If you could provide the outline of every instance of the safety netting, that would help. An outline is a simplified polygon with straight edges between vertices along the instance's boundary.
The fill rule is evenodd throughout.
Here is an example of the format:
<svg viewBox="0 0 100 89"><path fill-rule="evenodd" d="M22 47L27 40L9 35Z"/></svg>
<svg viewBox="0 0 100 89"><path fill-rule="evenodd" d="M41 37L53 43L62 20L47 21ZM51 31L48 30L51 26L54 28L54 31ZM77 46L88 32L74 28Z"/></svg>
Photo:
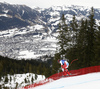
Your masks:
<svg viewBox="0 0 100 89"><path fill-rule="evenodd" d="M71 75L66 77L71 77L85 74L97 72L100 72L100 64L99 66L95 66L83 68L76 70L71 70L69 71ZM33 84L28 86L26 86L20 89L25 89L34 88L34 87L42 85L48 83L53 82L55 80L59 79L63 76L63 72L59 72L59 73L54 74L48 78L46 78L46 79Z"/></svg>

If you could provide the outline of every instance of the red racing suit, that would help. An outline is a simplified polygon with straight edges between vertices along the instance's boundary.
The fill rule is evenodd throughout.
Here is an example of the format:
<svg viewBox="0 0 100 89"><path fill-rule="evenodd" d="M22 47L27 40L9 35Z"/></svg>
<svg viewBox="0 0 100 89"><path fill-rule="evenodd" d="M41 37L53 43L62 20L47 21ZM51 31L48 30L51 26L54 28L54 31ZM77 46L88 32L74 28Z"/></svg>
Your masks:
<svg viewBox="0 0 100 89"><path fill-rule="evenodd" d="M64 74L65 77L68 73L69 76L70 74L67 68L69 67L69 63L65 60L60 60L60 65L61 63L62 70Z"/></svg>

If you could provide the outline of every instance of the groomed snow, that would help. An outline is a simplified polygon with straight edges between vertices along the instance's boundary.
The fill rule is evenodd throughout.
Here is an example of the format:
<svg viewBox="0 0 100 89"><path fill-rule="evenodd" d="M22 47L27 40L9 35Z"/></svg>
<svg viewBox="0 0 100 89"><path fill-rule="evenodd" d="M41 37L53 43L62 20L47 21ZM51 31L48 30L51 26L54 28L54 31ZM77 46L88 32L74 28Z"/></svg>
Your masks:
<svg viewBox="0 0 100 89"><path fill-rule="evenodd" d="M33 89L100 89L100 72L96 73L92 73L84 75L77 76L64 78L59 79L50 83L45 84L41 86L39 86Z"/></svg>

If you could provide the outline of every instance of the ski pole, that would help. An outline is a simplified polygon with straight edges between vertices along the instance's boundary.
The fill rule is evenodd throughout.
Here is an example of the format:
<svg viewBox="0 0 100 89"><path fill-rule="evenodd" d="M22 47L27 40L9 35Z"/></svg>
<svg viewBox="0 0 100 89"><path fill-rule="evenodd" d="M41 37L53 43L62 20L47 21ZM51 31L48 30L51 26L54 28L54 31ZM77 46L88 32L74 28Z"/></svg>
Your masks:
<svg viewBox="0 0 100 89"><path fill-rule="evenodd" d="M75 61L79 60L77 59L75 59L71 61L70 65Z"/></svg>

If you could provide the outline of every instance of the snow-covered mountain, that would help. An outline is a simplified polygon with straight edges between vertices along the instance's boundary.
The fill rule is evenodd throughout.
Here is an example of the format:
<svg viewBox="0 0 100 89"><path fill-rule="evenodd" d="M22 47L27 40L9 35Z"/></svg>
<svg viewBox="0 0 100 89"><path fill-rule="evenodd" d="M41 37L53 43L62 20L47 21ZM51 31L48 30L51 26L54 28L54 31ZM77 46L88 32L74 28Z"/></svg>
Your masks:
<svg viewBox="0 0 100 89"><path fill-rule="evenodd" d="M45 55L52 55L55 53L56 49L58 46L56 45L57 41L56 36L57 38L58 33L57 32L58 26L60 19L61 15L64 14L67 20L67 24L68 23L72 20L73 15L76 15L77 20L81 20L82 17L86 18L90 15L89 14L91 8L79 6L55 6L48 8L43 9L38 7L38 8L31 9L30 7L23 5L14 5L6 3L0 3L0 55L5 56L7 56L11 58L18 58L16 59L25 58L25 59L32 58L36 58ZM97 24L99 23L100 19L100 9L96 9L95 7L95 17Z"/></svg>

